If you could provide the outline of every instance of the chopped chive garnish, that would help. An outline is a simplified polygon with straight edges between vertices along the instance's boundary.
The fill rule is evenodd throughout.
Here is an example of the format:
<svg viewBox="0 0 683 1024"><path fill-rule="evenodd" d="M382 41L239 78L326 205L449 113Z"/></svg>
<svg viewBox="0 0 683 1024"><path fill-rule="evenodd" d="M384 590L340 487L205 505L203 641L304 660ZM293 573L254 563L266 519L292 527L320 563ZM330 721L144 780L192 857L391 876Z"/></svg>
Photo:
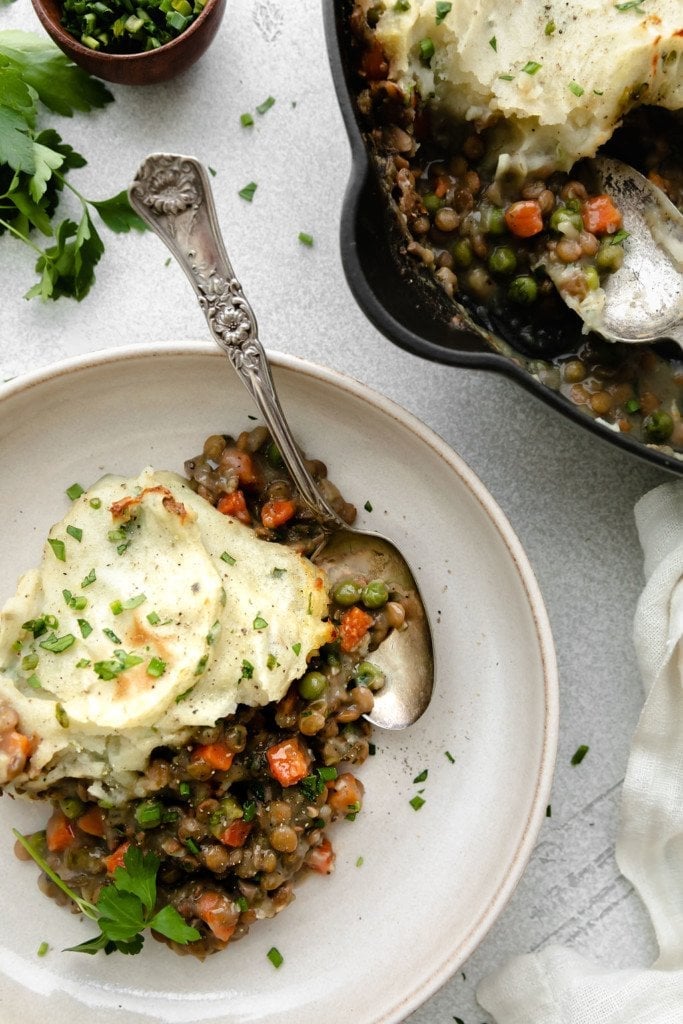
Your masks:
<svg viewBox="0 0 683 1024"><path fill-rule="evenodd" d="M495 36L494 36L489 39L489 44L494 51L497 52L497 40Z"/></svg>
<svg viewBox="0 0 683 1024"><path fill-rule="evenodd" d="M236 559L230 555L227 551L224 551L220 557L223 561L230 565L234 565L236 563Z"/></svg>
<svg viewBox="0 0 683 1024"><path fill-rule="evenodd" d="M273 653L269 653L267 659L267 668L271 671L278 667L279 663L276 657Z"/></svg>
<svg viewBox="0 0 683 1024"><path fill-rule="evenodd" d="M420 62L423 64L428 66L435 52L435 47L433 41L428 37L420 40L419 44Z"/></svg>
<svg viewBox="0 0 683 1024"><path fill-rule="evenodd" d="M256 814L256 803L253 801L246 801L243 805L243 820L248 823L253 820Z"/></svg>
<svg viewBox="0 0 683 1024"><path fill-rule="evenodd" d="M81 634L84 639L88 637L92 632L93 628L88 621L80 617L77 621Z"/></svg>
<svg viewBox="0 0 683 1024"><path fill-rule="evenodd" d="M360 868L363 864L365 859L361 856L359 856L356 861L356 867Z"/></svg>
<svg viewBox="0 0 683 1024"><path fill-rule="evenodd" d="M394 4L393 9L398 12L405 12L410 9L410 0L397 0Z"/></svg>
<svg viewBox="0 0 683 1024"><path fill-rule="evenodd" d="M216 171L214 168L209 165L208 164L208 169L212 177L215 177L217 172Z"/></svg>
<svg viewBox="0 0 683 1024"><path fill-rule="evenodd" d="M112 643L119 644L121 643L121 639L114 633L114 631L108 628L104 628L103 631L104 634Z"/></svg>
<svg viewBox="0 0 683 1024"><path fill-rule="evenodd" d="M427 779L428 775L428 769L425 769L421 772L414 778L413 783L416 784L423 782Z"/></svg>
<svg viewBox="0 0 683 1024"><path fill-rule="evenodd" d="M589 750L589 745L580 745L575 752L571 759L571 765L577 765L581 763L585 757Z"/></svg>
<svg viewBox="0 0 683 1024"><path fill-rule="evenodd" d="M285 960L279 950L275 947L271 947L267 954L267 958L268 958L275 968L279 968Z"/></svg>
<svg viewBox="0 0 683 1024"><path fill-rule="evenodd" d="M221 623L217 619L211 627L206 637L206 641L210 646L214 644L218 638L220 634L221 630Z"/></svg>
<svg viewBox="0 0 683 1024"><path fill-rule="evenodd" d="M455 763L455 759L453 756L450 752L450 751L446 750L445 753L446 758L448 759L450 763Z"/></svg>
<svg viewBox="0 0 683 1024"><path fill-rule="evenodd" d="M119 529L110 530L107 535L110 542L115 543L126 539L126 533L124 529L118 528Z"/></svg>
<svg viewBox="0 0 683 1024"><path fill-rule="evenodd" d="M313 246L314 242L313 236L305 232L299 232L298 236L298 240L304 245L309 247Z"/></svg>
<svg viewBox="0 0 683 1024"><path fill-rule="evenodd" d="M138 594L123 601L117 600L111 602L110 607L111 611L115 615L121 614L124 610L131 610L138 607L146 601L146 595L142 594Z"/></svg>
<svg viewBox="0 0 683 1024"><path fill-rule="evenodd" d="M117 600L110 602L110 608L111 612L115 615L121 614L123 610L123 606L121 601L117 599Z"/></svg>
<svg viewBox="0 0 683 1024"><path fill-rule="evenodd" d="M89 502L90 506L94 509L100 509L102 504L100 497L92 497Z"/></svg>
<svg viewBox="0 0 683 1024"><path fill-rule="evenodd" d="M178 790L180 795L184 797L190 796L191 792L191 784L187 781L182 781L179 785Z"/></svg>
<svg viewBox="0 0 683 1024"><path fill-rule="evenodd" d="M498 76L499 79L505 81L512 81L514 80L514 76L509 74L502 74Z"/></svg>
<svg viewBox="0 0 683 1024"><path fill-rule="evenodd" d="M83 530L75 526L70 525L66 527L66 532L78 542L80 543L82 539L83 534Z"/></svg>
<svg viewBox="0 0 683 1024"><path fill-rule="evenodd" d="M368 750L369 756L375 756L376 754L376 746L374 743L370 742L368 745Z"/></svg>
<svg viewBox="0 0 683 1024"><path fill-rule="evenodd" d="M367 512L371 512L373 511L373 507L370 501L368 499L364 504L364 508Z"/></svg>
<svg viewBox="0 0 683 1024"><path fill-rule="evenodd" d="M36 674L32 674L26 681L27 685L34 689L41 689L41 684Z"/></svg>
<svg viewBox="0 0 683 1024"><path fill-rule="evenodd" d="M87 587L96 581L96 573L94 568L89 571L89 573L84 578L81 583L81 588L85 589Z"/></svg>
<svg viewBox="0 0 683 1024"><path fill-rule="evenodd" d="M552 815L552 809L551 804L548 804L546 808L546 817L551 817Z"/></svg>
<svg viewBox="0 0 683 1024"><path fill-rule="evenodd" d="M280 578L286 574L287 570L283 568L274 567L271 574L275 578Z"/></svg>
<svg viewBox="0 0 683 1024"><path fill-rule="evenodd" d="M627 412L632 414L638 412L640 409L640 404L637 398L633 398L628 400L625 404L625 408Z"/></svg>
<svg viewBox="0 0 683 1024"><path fill-rule="evenodd" d="M147 674L152 677L158 678L164 674L166 667L166 662L157 657L153 657L149 662L147 668Z"/></svg>
<svg viewBox="0 0 683 1024"><path fill-rule="evenodd" d="M296 643L292 645L292 650L297 656L300 654L302 646L300 642L296 642Z"/></svg>
<svg viewBox="0 0 683 1024"><path fill-rule="evenodd" d="M533 61L528 61L526 65L522 68L522 72L523 72L529 75L534 75L540 70L542 66L539 62Z"/></svg>
<svg viewBox="0 0 683 1024"><path fill-rule="evenodd" d="M64 542L58 539L48 538L48 542L56 558L62 562L66 562L66 550Z"/></svg>
<svg viewBox="0 0 683 1024"><path fill-rule="evenodd" d="M195 668L194 675L197 676L201 675L204 673L208 660L208 655L204 654L199 660Z"/></svg>
<svg viewBox="0 0 683 1024"><path fill-rule="evenodd" d="M579 97L584 94L584 88L574 81L569 83L568 89L576 96Z"/></svg>
<svg viewBox="0 0 683 1024"><path fill-rule="evenodd" d="M23 670L27 671L31 671L36 668L39 662L39 657L36 653L32 653L22 658L21 666Z"/></svg>
<svg viewBox="0 0 683 1024"><path fill-rule="evenodd" d="M253 677L254 667L249 661L243 659L241 668L242 670L241 678L251 679Z"/></svg>
<svg viewBox="0 0 683 1024"><path fill-rule="evenodd" d="M240 115L240 122L242 126L246 127L254 125L254 120L251 114L247 112Z"/></svg>
<svg viewBox="0 0 683 1024"><path fill-rule="evenodd" d="M59 625L58 621L56 617L52 615L44 615L44 621L46 626L52 629L57 629Z"/></svg>
<svg viewBox="0 0 683 1024"><path fill-rule="evenodd" d="M40 944L37 950L37 956L42 957L46 955L50 948L48 942L44 941L40 943Z"/></svg>
<svg viewBox="0 0 683 1024"><path fill-rule="evenodd" d="M160 616L154 611L145 616L150 625L158 625L160 622Z"/></svg>
<svg viewBox="0 0 683 1024"><path fill-rule="evenodd" d="M261 615L257 615L253 622L253 628L258 630L267 629L268 623Z"/></svg>
<svg viewBox="0 0 683 1024"><path fill-rule="evenodd" d="M74 501L84 493L84 489L79 483L75 483L66 489L66 493L70 500Z"/></svg>
<svg viewBox="0 0 683 1024"><path fill-rule="evenodd" d="M239 190L238 195L246 201L248 202L252 202L254 197L255 192L257 188L257 183L252 181L245 186Z"/></svg>
<svg viewBox="0 0 683 1024"><path fill-rule="evenodd" d="M55 716L59 725L65 729L69 727L69 718L67 713L61 704L62 703L57 703L55 707Z"/></svg>
<svg viewBox="0 0 683 1024"><path fill-rule="evenodd" d="M195 855L199 855L201 852L199 847L192 838L187 838L185 841L185 845L189 851Z"/></svg>
<svg viewBox="0 0 683 1024"><path fill-rule="evenodd" d="M80 669L89 667L91 665L91 661L84 658L79 660L76 664L76 668Z"/></svg>
<svg viewBox="0 0 683 1024"><path fill-rule="evenodd" d="M183 701L187 698L194 688L194 686L190 686L186 691L184 691L175 698L175 703L179 703Z"/></svg>
<svg viewBox="0 0 683 1024"><path fill-rule="evenodd" d="M40 642L39 646L44 649L53 653L61 653L71 647L75 642L75 638L73 634L68 634L58 637L53 633L45 640Z"/></svg>
<svg viewBox="0 0 683 1024"><path fill-rule="evenodd" d="M555 22L551 20L546 23L544 28L544 32L546 36L550 36L556 31L556 26Z"/></svg>
<svg viewBox="0 0 683 1024"><path fill-rule="evenodd" d="M452 8L452 2L449 0L437 0L436 7L436 15L435 22L437 26L443 21Z"/></svg>
<svg viewBox="0 0 683 1024"><path fill-rule="evenodd" d="M338 775L337 769L333 766L324 766L317 769L317 772L320 778L324 781L332 781L336 779Z"/></svg>
<svg viewBox="0 0 683 1024"><path fill-rule="evenodd" d="M241 912L245 912L249 909L249 905L247 900L244 896L240 896L235 901L237 905Z"/></svg>
<svg viewBox="0 0 683 1024"><path fill-rule="evenodd" d="M261 115L268 111L276 102L274 97L268 96L262 103L256 106L256 110Z"/></svg>
<svg viewBox="0 0 683 1024"><path fill-rule="evenodd" d="M413 809L417 811L424 805L425 801L420 795L415 795L409 802Z"/></svg>

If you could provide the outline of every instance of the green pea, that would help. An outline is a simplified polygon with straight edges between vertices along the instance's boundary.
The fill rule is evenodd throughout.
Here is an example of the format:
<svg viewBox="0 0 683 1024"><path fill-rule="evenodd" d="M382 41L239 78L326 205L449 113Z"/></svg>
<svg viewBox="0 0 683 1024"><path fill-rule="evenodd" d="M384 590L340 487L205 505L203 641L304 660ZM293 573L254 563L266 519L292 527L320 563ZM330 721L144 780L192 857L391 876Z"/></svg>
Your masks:
<svg viewBox="0 0 683 1024"><path fill-rule="evenodd" d="M600 285L599 275L597 270L594 266L590 265L584 268L584 276L588 286L589 290L597 290Z"/></svg>
<svg viewBox="0 0 683 1024"><path fill-rule="evenodd" d="M364 661L357 666L354 675L355 682L359 685L365 686L374 691L378 690L384 685L385 679L384 674L379 667L370 662Z"/></svg>
<svg viewBox="0 0 683 1024"><path fill-rule="evenodd" d="M68 819L73 820L81 816L85 810L85 804L77 797L64 797L59 804L60 808L64 814Z"/></svg>
<svg viewBox="0 0 683 1024"><path fill-rule="evenodd" d="M451 248L451 254L456 265L464 269L472 265L473 257L473 252L471 242L466 238L460 238L454 242Z"/></svg>
<svg viewBox="0 0 683 1024"><path fill-rule="evenodd" d="M646 441L653 443L661 443L667 441L671 436L673 429L673 421L671 416L662 410L656 410L643 420L643 433Z"/></svg>
<svg viewBox="0 0 683 1024"><path fill-rule="evenodd" d="M271 441L266 448L266 458L270 465L276 468L282 468L284 464L280 451L275 442Z"/></svg>
<svg viewBox="0 0 683 1024"><path fill-rule="evenodd" d="M443 200L433 193L428 193L421 197L423 204L428 213L434 214L443 206Z"/></svg>
<svg viewBox="0 0 683 1024"><path fill-rule="evenodd" d="M341 581L335 586L332 592L332 598L338 604L345 607L350 606L358 602L361 598L363 588L357 581L349 578Z"/></svg>
<svg viewBox="0 0 683 1024"><path fill-rule="evenodd" d="M572 210L567 207L558 207L552 214L549 222L552 229L561 233L563 224L569 223L579 231L583 230L583 223L580 213Z"/></svg>
<svg viewBox="0 0 683 1024"><path fill-rule="evenodd" d="M383 607L387 602L389 598L389 591L384 581L378 579L369 582L362 590L361 599L363 604L368 608L373 609Z"/></svg>
<svg viewBox="0 0 683 1024"><path fill-rule="evenodd" d="M506 232L506 224L504 215L504 211L501 207L491 206L482 211L482 229L486 234L501 235Z"/></svg>
<svg viewBox="0 0 683 1024"><path fill-rule="evenodd" d="M318 671L309 671L303 676L298 685L298 689L301 696L306 700L316 700L323 694L327 687L327 679L325 675Z"/></svg>
<svg viewBox="0 0 683 1024"><path fill-rule="evenodd" d="M534 278L528 275L521 275L515 277L510 284L508 291L509 298L516 303L522 305L530 305L536 300L538 292L538 287Z"/></svg>
<svg viewBox="0 0 683 1024"><path fill-rule="evenodd" d="M617 270L622 266L624 254L622 246L618 244L613 244L608 241L603 241L595 257L596 266L600 271L609 272L613 272Z"/></svg>
<svg viewBox="0 0 683 1024"><path fill-rule="evenodd" d="M492 251L488 259L488 265L489 269L492 273L503 274L509 274L513 273L517 265L517 258L513 249L508 246L496 246Z"/></svg>

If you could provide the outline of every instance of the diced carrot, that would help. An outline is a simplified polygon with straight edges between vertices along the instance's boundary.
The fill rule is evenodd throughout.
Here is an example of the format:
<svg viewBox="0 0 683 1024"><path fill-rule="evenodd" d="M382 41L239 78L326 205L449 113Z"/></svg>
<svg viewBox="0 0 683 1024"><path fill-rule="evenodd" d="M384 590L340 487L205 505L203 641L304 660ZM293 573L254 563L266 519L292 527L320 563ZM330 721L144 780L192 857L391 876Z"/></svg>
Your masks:
<svg viewBox="0 0 683 1024"><path fill-rule="evenodd" d="M289 521L294 515L296 511L296 505L294 501L287 499L267 501L261 509L261 519L262 523L265 527L273 529L278 527Z"/></svg>
<svg viewBox="0 0 683 1024"><path fill-rule="evenodd" d="M505 211L504 215L507 227L515 236L525 238L534 236L543 230L543 222L540 204L534 200L522 200L511 204Z"/></svg>
<svg viewBox="0 0 683 1024"><path fill-rule="evenodd" d="M85 833L93 836L102 837L104 834L104 816L101 808L96 805L92 805L85 813L78 818L77 823L79 828Z"/></svg>
<svg viewBox="0 0 683 1024"><path fill-rule="evenodd" d="M364 790L363 786L355 776L349 772L344 772L329 784L327 802L334 812L338 814L346 814L360 809Z"/></svg>
<svg viewBox="0 0 683 1024"><path fill-rule="evenodd" d="M333 869L335 856L329 839L323 838L319 845L310 849L305 859L305 863L313 870L322 874L330 874Z"/></svg>
<svg viewBox="0 0 683 1024"><path fill-rule="evenodd" d="M353 606L342 615L340 623L341 647L343 651L350 652L358 645L372 624L373 620L372 616L357 606Z"/></svg>
<svg viewBox="0 0 683 1024"><path fill-rule="evenodd" d="M50 852L60 852L68 848L74 842L75 836L74 826L61 811L55 810L47 823L46 830L47 847Z"/></svg>
<svg viewBox="0 0 683 1024"><path fill-rule="evenodd" d="M588 199L582 204L581 213L585 230L597 235L613 234L622 226L622 217L609 195L598 195Z"/></svg>
<svg viewBox="0 0 683 1024"><path fill-rule="evenodd" d="M197 916L207 924L216 938L226 943L234 932L239 916L239 912L233 902L225 896L217 892L209 891L202 893L197 902Z"/></svg>
<svg viewBox="0 0 683 1024"><path fill-rule="evenodd" d="M440 176L437 180L433 190L435 195L440 198L444 196L448 190L449 186L449 180L444 176Z"/></svg>
<svg viewBox="0 0 683 1024"><path fill-rule="evenodd" d="M246 822L242 819L235 819L225 830L220 837L220 841L226 845L232 847L239 847L243 846L252 828L251 823Z"/></svg>
<svg viewBox="0 0 683 1024"><path fill-rule="evenodd" d="M202 760L209 764L213 769L223 771L228 771L232 764L234 757L234 753L228 749L224 743L217 742L210 744L202 745L195 748L191 757L192 762Z"/></svg>
<svg viewBox="0 0 683 1024"><path fill-rule="evenodd" d="M11 729L0 736L0 750L6 757L5 771L8 779L14 778L24 770L26 762L32 751L32 744L29 737L20 732Z"/></svg>
<svg viewBox="0 0 683 1024"><path fill-rule="evenodd" d="M217 504L217 510L223 514L231 516L248 525L251 523L251 516L248 510L243 492L238 489L220 498Z"/></svg>
<svg viewBox="0 0 683 1024"><path fill-rule="evenodd" d="M130 841L125 841L111 853L108 857L104 858L104 862L108 873L113 875L116 869L120 867L122 868L125 866L124 859L126 853L130 846Z"/></svg>
<svg viewBox="0 0 683 1024"><path fill-rule="evenodd" d="M266 754L271 774L282 786L287 787L296 784L308 775L310 760L308 755L297 738L290 738L282 741L267 749Z"/></svg>

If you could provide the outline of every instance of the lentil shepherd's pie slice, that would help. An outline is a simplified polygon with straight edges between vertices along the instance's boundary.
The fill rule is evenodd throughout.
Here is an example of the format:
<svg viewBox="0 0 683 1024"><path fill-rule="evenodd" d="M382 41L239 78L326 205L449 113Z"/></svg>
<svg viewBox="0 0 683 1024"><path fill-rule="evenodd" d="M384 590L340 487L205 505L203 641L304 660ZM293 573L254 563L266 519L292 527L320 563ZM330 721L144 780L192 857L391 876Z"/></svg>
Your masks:
<svg viewBox="0 0 683 1024"><path fill-rule="evenodd" d="M301 503L265 427L237 436L211 435L201 454L185 463L188 478L146 469L137 480L107 477L89 490L69 487L72 505L66 517L50 531L41 566L25 575L0 618L0 784L6 793L42 799L52 808L45 830L17 840L17 854L41 865L40 888L59 900L69 897L101 930L76 950L138 952L146 929L177 951L202 957L243 936L255 920L274 916L294 898L293 883L304 869L328 875L335 857L327 832L334 819L354 820L362 806L363 786L352 770L373 752L367 715L384 680L371 654L393 628L405 628L409 595L392 592L384 581L348 576L328 592L326 579L307 557L320 544L320 530ZM308 464L328 500L347 523L356 517L316 459Z"/></svg>

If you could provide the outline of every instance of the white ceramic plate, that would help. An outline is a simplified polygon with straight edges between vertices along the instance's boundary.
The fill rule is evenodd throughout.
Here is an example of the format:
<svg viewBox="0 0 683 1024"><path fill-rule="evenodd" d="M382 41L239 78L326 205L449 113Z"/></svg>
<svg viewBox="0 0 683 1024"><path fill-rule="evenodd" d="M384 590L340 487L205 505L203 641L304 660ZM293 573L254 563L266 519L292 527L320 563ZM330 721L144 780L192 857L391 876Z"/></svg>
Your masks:
<svg viewBox="0 0 683 1024"><path fill-rule="evenodd" d="M308 876L299 887L296 902L276 919L257 924L245 939L203 963L178 957L149 939L139 957L91 957L59 951L89 936L92 926L43 897L36 887L36 869L13 858L11 828L43 827L44 811L6 798L0 802L0 972L0 1019L33 1024L65 1024L87 1019L88 1024L245 1024L255 1022L311 1024L398 1022L437 989L474 949L505 905L526 864L548 803L557 733L557 680L552 638L540 593L525 555L508 522L476 477L437 436L393 403L348 378L290 357L275 357L275 376L282 400L305 451L327 461L331 477L360 509L360 523L390 536L406 554L421 584L433 622L437 670L435 696L424 718L404 733L376 733L377 753L359 771L367 789L363 811L353 824L341 823L333 830L338 862L333 876ZM182 471L183 460L199 451L207 434L251 427L252 404L223 355L212 345L189 343L121 349L74 360L9 384L0 390L0 505L3 515L0 598L10 596L19 573L37 562L47 530L67 509L66 487L76 481L86 486L106 471L135 475L145 464ZM265 955L275 945L285 961L277 971ZM417 812L408 801L420 790L426 803ZM51 946L45 958L35 955L42 940ZM426 768L426 782L412 782Z"/></svg>

